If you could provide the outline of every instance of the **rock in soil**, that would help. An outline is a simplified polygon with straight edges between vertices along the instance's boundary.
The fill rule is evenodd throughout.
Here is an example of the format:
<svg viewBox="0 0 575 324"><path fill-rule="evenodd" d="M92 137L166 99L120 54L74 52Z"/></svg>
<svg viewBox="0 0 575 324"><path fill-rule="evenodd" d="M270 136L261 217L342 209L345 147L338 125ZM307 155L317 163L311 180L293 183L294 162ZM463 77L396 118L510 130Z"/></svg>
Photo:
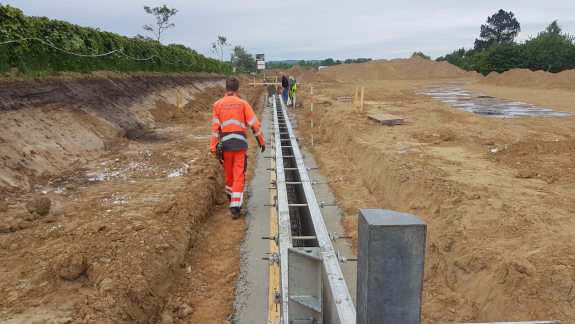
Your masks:
<svg viewBox="0 0 575 324"><path fill-rule="evenodd" d="M186 304L182 304L184 305L181 305L178 311L178 318L182 319L191 314L192 314L193 311L191 307Z"/></svg>
<svg viewBox="0 0 575 324"><path fill-rule="evenodd" d="M69 183L68 184L67 183L65 187L66 189L67 190L73 190L77 188L77 186L75 184Z"/></svg>
<svg viewBox="0 0 575 324"><path fill-rule="evenodd" d="M56 222L57 220L57 219L54 215L50 215L50 216L45 217L42 221L46 223Z"/></svg>
<svg viewBox="0 0 575 324"><path fill-rule="evenodd" d="M10 250L13 251L17 250L19 247L20 246L16 243L10 245Z"/></svg>
<svg viewBox="0 0 575 324"><path fill-rule="evenodd" d="M35 220L35 218L34 214L26 213L24 213L18 216L21 220L30 222Z"/></svg>
<svg viewBox="0 0 575 324"><path fill-rule="evenodd" d="M86 263L83 256L79 254L75 253L63 253L56 261L54 267L54 271L62 278L68 280L73 280L80 276L87 268Z"/></svg>
<svg viewBox="0 0 575 324"><path fill-rule="evenodd" d="M520 178L531 178L532 176L532 175L531 171L523 169L521 170L519 170L517 177Z"/></svg>
<svg viewBox="0 0 575 324"><path fill-rule="evenodd" d="M12 232L16 232L21 230L20 226L16 223L12 223L10 226L11 233Z"/></svg>
<svg viewBox="0 0 575 324"><path fill-rule="evenodd" d="M51 202L50 198L44 197L36 197L38 198L29 199L26 205L27 210L31 213L35 213L35 212L42 216L43 216L49 213L51 206Z"/></svg>
<svg viewBox="0 0 575 324"><path fill-rule="evenodd" d="M0 248L5 249L9 248L11 244L11 240L7 237L0 239Z"/></svg>
<svg viewBox="0 0 575 324"><path fill-rule="evenodd" d="M6 224L4 224L0 223L0 233L7 233L11 232L11 228L10 225Z"/></svg>
<svg viewBox="0 0 575 324"><path fill-rule="evenodd" d="M21 221L17 222L18 226L22 229L26 229L32 226L32 223L25 221Z"/></svg>

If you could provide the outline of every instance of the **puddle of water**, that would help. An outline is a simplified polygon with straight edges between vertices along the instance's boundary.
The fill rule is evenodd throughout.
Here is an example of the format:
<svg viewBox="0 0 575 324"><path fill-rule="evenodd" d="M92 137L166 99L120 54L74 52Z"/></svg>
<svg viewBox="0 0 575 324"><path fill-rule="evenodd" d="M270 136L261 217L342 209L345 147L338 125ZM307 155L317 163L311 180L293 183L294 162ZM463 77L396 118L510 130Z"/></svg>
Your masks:
<svg viewBox="0 0 575 324"><path fill-rule="evenodd" d="M443 102L449 103L454 107L460 110L490 117L507 118L518 118L522 116L543 117L552 117L569 116L571 113L542 108L527 103L495 98L479 93L475 93L461 89L460 86L470 84L470 82L453 82L440 85L429 85L414 89L417 94L424 94Z"/></svg>

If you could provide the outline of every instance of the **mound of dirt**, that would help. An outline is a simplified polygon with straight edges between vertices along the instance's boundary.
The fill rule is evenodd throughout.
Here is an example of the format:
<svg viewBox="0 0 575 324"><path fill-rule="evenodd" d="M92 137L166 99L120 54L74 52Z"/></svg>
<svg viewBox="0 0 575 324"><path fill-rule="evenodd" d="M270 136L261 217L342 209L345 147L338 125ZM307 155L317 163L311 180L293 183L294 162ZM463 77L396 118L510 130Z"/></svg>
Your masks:
<svg viewBox="0 0 575 324"><path fill-rule="evenodd" d="M480 84L501 85L519 87L552 89L575 90L575 70L569 70L560 72L556 74L543 71L532 71L528 69L514 69L502 73L492 72L485 78L479 81Z"/></svg>
<svg viewBox="0 0 575 324"><path fill-rule="evenodd" d="M377 60L359 64L343 64L322 69L318 74L318 81L329 82L335 81L340 83L372 81L377 80L425 79L462 78L477 77L476 73L471 74L460 68L447 62L438 62L431 60L427 60L420 57L415 57L408 59L395 59L390 61L384 60Z"/></svg>

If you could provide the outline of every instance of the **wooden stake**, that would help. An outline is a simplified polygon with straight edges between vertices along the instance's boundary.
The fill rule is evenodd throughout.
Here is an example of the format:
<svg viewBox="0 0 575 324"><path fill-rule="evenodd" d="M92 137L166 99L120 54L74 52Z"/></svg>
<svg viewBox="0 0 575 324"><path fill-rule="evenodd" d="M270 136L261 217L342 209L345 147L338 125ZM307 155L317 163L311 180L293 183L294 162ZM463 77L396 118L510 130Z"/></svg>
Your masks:
<svg viewBox="0 0 575 324"><path fill-rule="evenodd" d="M362 87L361 92L360 107L360 112L362 112L363 108L364 91L364 87Z"/></svg>
<svg viewBox="0 0 575 324"><path fill-rule="evenodd" d="M311 86L311 142L312 146L314 145L313 136L313 86Z"/></svg>
<svg viewBox="0 0 575 324"><path fill-rule="evenodd" d="M355 96L354 105L352 109L353 110L355 110L356 104L357 106L358 96L358 87L356 87L355 92Z"/></svg>

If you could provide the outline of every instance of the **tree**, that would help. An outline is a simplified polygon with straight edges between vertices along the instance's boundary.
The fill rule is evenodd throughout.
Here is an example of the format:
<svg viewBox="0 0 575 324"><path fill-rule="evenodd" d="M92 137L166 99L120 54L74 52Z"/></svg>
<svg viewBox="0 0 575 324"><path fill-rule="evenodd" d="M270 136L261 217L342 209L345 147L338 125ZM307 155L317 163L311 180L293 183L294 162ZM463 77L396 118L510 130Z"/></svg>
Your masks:
<svg viewBox="0 0 575 324"><path fill-rule="evenodd" d="M528 39L523 46L525 47L525 61L528 68L534 71L539 70L554 72L558 72L575 68L575 49L574 36L567 34L563 34L562 30L557 21L553 21L545 30L539 33L536 37Z"/></svg>
<svg viewBox="0 0 575 324"><path fill-rule="evenodd" d="M487 25L481 25L480 38L482 39L476 39L474 45L475 52L478 53L488 48L495 43L502 44L507 44L512 43L514 39L519 33L521 31L520 24L514 16L512 12L507 12L502 9L500 9L497 13L487 18Z"/></svg>
<svg viewBox="0 0 575 324"><path fill-rule="evenodd" d="M331 66L335 64L335 63L333 59L334 58L328 58L328 59L321 61L320 65L325 66Z"/></svg>
<svg viewBox="0 0 575 324"><path fill-rule="evenodd" d="M437 62L446 61L463 69L470 71L474 69L474 58L475 52L473 49L465 50L465 48L461 48L456 50L451 53L444 56L438 57L436 60Z"/></svg>
<svg viewBox="0 0 575 324"><path fill-rule="evenodd" d="M427 55L426 56L423 52L419 51L418 52L414 52L411 56L412 58L416 56L418 56L424 59L430 59L431 57Z"/></svg>
<svg viewBox="0 0 575 324"><path fill-rule="evenodd" d="M356 59L347 59L343 62L346 64L355 63L363 63L368 62L372 60L371 58L358 58Z"/></svg>
<svg viewBox="0 0 575 324"><path fill-rule="evenodd" d="M175 23L169 23L170 17L175 15L179 11L175 8L169 9L165 4L163 7L159 7L151 8L148 6L143 6L146 13L154 15L156 18L156 25L148 24L143 26L143 29L148 31L154 34L158 42L160 42L167 36L164 34L167 29L175 27Z"/></svg>
<svg viewBox="0 0 575 324"><path fill-rule="evenodd" d="M232 45L227 43L227 38L222 36L218 36L218 40L216 42L212 43L212 52L216 53L220 58L221 61L223 61L223 57L224 57L223 51L224 47L229 46L231 46Z"/></svg>
<svg viewBox="0 0 575 324"><path fill-rule="evenodd" d="M245 71L250 72L255 71L256 66L256 62L254 56L250 54L241 46L237 45L232 50L231 57L231 61L233 65Z"/></svg>

